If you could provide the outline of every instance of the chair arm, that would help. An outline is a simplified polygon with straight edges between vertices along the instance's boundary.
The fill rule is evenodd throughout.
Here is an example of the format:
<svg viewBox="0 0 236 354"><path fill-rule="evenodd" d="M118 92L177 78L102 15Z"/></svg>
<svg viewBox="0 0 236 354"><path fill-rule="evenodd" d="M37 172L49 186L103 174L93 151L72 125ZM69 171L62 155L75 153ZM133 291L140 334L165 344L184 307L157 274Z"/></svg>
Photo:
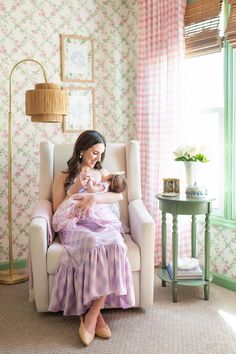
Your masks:
<svg viewBox="0 0 236 354"><path fill-rule="evenodd" d="M50 217L48 218L47 211L41 213L42 216L39 216L37 212L42 210L42 201L38 201L35 206L33 214L37 215L32 218L30 225L29 239L31 258L31 262L33 281L34 295L36 306L38 312L44 312L48 311L49 301L49 289L47 269L47 254L49 235L48 227L48 223L51 222Z"/></svg>
<svg viewBox="0 0 236 354"><path fill-rule="evenodd" d="M147 210L141 199L137 200L134 200L129 203L129 216L130 222L131 236L135 242L139 245L140 249L141 256L140 277L140 306L145 307L149 306L153 304L154 288L154 259L155 237L155 224L153 219Z"/></svg>

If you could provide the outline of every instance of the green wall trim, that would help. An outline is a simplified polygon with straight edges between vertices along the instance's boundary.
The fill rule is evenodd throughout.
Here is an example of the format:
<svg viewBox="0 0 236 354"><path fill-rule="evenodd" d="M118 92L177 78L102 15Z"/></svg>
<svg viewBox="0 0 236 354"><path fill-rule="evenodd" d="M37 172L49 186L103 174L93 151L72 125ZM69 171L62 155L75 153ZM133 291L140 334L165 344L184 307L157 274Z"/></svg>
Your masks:
<svg viewBox="0 0 236 354"><path fill-rule="evenodd" d="M15 260L13 263L13 268L15 269L26 268L27 264L27 260L25 259L21 259L23 260ZM7 262L0 262L0 271L3 271L9 269L9 263Z"/></svg>
<svg viewBox="0 0 236 354"><path fill-rule="evenodd" d="M224 228L235 229L236 229L236 220L228 220L222 217L217 216L213 215L211 217L211 223L214 227L214 225L219 226Z"/></svg>
<svg viewBox="0 0 236 354"><path fill-rule="evenodd" d="M231 160L232 168L232 190L233 192L231 196L232 210L232 218L236 220L236 205L235 200L236 184L235 180L236 176L236 170L235 172L236 165L235 161L236 155L236 134L235 130L236 126L236 112L235 95L236 81L235 74L236 76L235 69L236 57L235 50L233 50L233 66L234 70L232 74L234 79L233 82L232 97L234 98L233 101L233 116L231 130L232 137L231 135L232 143L232 162Z"/></svg>
<svg viewBox="0 0 236 354"><path fill-rule="evenodd" d="M230 278L224 275L216 273L211 273L213 276L213 280L211 281L215 284L228 289L236 292L236 280Z"/></svg>
<svg viewBox="0 0 236 354"><path fill-rule="evenodd" d="M225 218L228 220L232 219L232 191L233 193L232 186L232 161L233 157L232 150L232 132L233 110L233 53L231 45L225 42L225 125L224 129L225 137L225 186L227 186L225 189Z"/></svg>

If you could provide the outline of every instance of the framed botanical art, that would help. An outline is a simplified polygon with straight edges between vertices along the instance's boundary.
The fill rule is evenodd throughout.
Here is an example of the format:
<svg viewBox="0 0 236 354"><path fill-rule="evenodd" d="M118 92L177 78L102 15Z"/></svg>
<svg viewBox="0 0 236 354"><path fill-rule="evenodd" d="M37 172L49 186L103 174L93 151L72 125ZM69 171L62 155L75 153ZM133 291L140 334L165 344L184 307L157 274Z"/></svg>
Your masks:
<svg viewBox="0 0 236 354"><path fill-rule="evenodd" d="M63 125L63 132L78 132L83 131L89 129L95 129L95 92L93 88L71 87L62 88L68 90L68 115L64 118Z"/></svg>
<svg viewBox="0 0 236 354"><path fill-rule="evenodd" d="M61 35L61 75L62 81L67 82L94 82L94 63L93 44L93 40L91 37L87 37L75 35Z"/></svg>

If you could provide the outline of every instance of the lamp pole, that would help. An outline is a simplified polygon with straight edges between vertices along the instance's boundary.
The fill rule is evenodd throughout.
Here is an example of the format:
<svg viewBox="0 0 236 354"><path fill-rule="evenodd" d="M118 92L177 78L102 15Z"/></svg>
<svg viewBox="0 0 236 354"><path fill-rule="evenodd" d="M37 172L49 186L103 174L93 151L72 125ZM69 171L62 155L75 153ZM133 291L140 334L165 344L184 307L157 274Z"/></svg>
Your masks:
<svg viewBox="0 0 236 354"><path fill-rule="evenodd" d="M11 71L9 79L9 102L8 125L8 232L9 250L8 255L9 253L9 267L8 271L0 271L0 284L13 284L20 283L25 281L29 279L28 273L25 269L13 270L13 247L12 243L13 239L12 230L12 110L12 76L17 66L24 62L33 62L39 65L43 72L45 83L47 83L46 73L41 63L35 60L31 59L24 59L15 64Z"/></svg>

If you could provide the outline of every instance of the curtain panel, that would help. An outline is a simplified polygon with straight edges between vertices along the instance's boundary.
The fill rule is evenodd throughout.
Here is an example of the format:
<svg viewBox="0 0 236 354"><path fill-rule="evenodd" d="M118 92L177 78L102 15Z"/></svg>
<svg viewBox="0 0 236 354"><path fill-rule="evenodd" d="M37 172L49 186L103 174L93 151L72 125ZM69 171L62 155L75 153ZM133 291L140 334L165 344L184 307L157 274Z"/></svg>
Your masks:
<svg viewBox="0 0 236 354"><path fill-rule="evenodd" d="M142 179L142 191L144 203L156 221L156 237L155 260L156 265L160 264L161 260L161 217L158 207L158 203L155 195L158 191L162 191L162 178L167 177L175 177L170 173L174 173L173 166L173 150L175 150L175 139L178 129L178 120L180 116L179 108L181 87L181 69L184 59L185 46L184 27L184 18L186 6L186 0L174 0L170 1L162 0L138 0L138 51L137 74L137 135L140 142ZM189 240L185 237L182 239L180 234L179 241L179 256L189 251ZM171 242L168 242L167 249L167 260L171 258Z"/></svg>

